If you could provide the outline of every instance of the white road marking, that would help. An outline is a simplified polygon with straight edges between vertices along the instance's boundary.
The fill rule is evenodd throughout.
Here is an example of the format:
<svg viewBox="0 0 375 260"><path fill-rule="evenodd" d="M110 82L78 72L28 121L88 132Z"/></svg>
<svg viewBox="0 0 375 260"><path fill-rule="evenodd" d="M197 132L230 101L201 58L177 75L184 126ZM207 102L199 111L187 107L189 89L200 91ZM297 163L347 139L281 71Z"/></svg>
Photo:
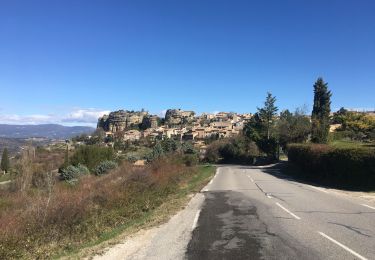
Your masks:
<svg viewBox="0 0 375 260"><path fill-rule="evenodd" d="M200 214L201 210L199 209L196 213L193 223L192 228L193 231L197 226L198 221Z"/></svg>
<svg viewBox="0 0 375 260"><path fill-rule="evenodd" d="M308 186L314 189L325 193L329 193L329 192L321 188L313 186Z"/></svg>
<svg viewBox="0 0 375 260"><path fill-rule="evenodd" d="M206 192L208 191L208 187L211 186L214 180L218 175L219 173L219 169L221 168L218 168L215 175L214 176L210 181L205 187L205 188L202 189L201 192Z"/></svg>
<svg viewBox="0 0 375 260"><path fill-rule="evenodd" d="M352 250L346 246L344 245L332 238L322 232L317 231L319 232L318 233L322 236L326 238L337 245L341 247L352 254L358 258L362 260L368 260L368 259L364 257Z"/></svg>
<svg viewBox="0 0 375 260"><path fill-rule="evenodd" d="M246 177L249 177L252 182L254 182L254 179L249 176Z"/></svg>
<svg viewBox="0 0 375 260"><path fill-rule="evenodd" d="M295 218L295 219L300 220L301 218L296 215L281 205L282 204L276 203L276 205L277 205L285 211Z"/></svg>
<svg viewBox="0 0 375 260"><path fill-rule="evenodd" d="M360 204L363 206L367 207L371 209L374 209L375 211L375 207L370 206L366 204Z"/></svg>
<svg viewBox="0 0 375 260"><path fill-rule="evenodd" d="M274 197L268 194L266 196L271 199Z"/></svg>

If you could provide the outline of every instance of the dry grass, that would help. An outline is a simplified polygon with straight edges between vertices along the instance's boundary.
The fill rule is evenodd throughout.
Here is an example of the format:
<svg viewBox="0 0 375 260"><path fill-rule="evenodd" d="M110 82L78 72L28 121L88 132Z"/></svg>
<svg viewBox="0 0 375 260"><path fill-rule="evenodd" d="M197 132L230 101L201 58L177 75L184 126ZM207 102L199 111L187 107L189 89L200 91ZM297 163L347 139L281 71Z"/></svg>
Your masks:
<svg viewBox="0 0 375 260"><path fill-rule="evenodd" d="M179 193L187 183L196 173L196 167L185 167L176 157L162 159L146 167L141 168L132 166L128 164L124 164L110 173L101 177L93 176L84 176L77 185L71 186L61 182L57 182L48 189L41 189L31 188L26 191L18 192L1 191L0 210L0 259L23 258L50 258L57 253L69 252L88 244L101 239L112 230L129 225L135 221L145 216L160 206L170 195Z"/></svg>

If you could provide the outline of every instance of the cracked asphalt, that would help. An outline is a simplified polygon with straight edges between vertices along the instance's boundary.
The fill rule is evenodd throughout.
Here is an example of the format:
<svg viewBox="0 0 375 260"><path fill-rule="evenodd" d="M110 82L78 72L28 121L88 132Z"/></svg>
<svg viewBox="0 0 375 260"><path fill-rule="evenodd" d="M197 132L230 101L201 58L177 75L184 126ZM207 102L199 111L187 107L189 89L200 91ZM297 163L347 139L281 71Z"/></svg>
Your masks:
<svg viewBox="0 0 375 260"><path fill-rule="evenodd" d="M213 181L203 190L204 201L199 212L199 216L186 250L185 258L190 259L375 259L375 208L364 206L361 200L333 193L326 189L297 182L283 177L276 168L263 168L239 166L225 166L219 168Z"/></svg>

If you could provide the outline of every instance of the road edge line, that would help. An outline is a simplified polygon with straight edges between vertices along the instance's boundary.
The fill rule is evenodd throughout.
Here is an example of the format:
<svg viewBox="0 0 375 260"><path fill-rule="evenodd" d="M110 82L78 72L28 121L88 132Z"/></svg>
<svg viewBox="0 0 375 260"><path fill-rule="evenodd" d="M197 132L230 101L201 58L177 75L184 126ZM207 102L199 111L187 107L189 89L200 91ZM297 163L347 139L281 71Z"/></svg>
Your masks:
<svg viewBox="0 0 375 260"><path fill-rule="evenodd" d="M192 230L193 230L197 227L198 221L200 215L201 209L199 209L196 213L193 221Z"/></svg>

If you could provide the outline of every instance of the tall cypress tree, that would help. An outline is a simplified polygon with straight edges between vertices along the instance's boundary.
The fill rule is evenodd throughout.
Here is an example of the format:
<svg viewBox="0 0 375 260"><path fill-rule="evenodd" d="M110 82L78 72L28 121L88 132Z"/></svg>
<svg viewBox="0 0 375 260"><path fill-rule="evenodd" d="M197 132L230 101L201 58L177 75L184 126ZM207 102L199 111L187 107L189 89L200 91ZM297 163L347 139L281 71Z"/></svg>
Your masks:
<svg viewBox="0 0 375 260"><path fill-rule="evenodd" d="M4 148L2 155L1 163L0 167L1 165L1 170L6 171L4 172L9 172L10 165L9 158L8 149L6 148Z"/></svg>
<svg viewBox="0 0 375 260"><path fill-rule="evenodd" d="M330 108L331 103L330 99L332 95L331 91L328 90L328 84L324 82L323 78L318 78L314 85L314 102L312 114L312 135L311 140L315 143L328 143L329 126L330 128L329 121L331 109Z"/></svg>

